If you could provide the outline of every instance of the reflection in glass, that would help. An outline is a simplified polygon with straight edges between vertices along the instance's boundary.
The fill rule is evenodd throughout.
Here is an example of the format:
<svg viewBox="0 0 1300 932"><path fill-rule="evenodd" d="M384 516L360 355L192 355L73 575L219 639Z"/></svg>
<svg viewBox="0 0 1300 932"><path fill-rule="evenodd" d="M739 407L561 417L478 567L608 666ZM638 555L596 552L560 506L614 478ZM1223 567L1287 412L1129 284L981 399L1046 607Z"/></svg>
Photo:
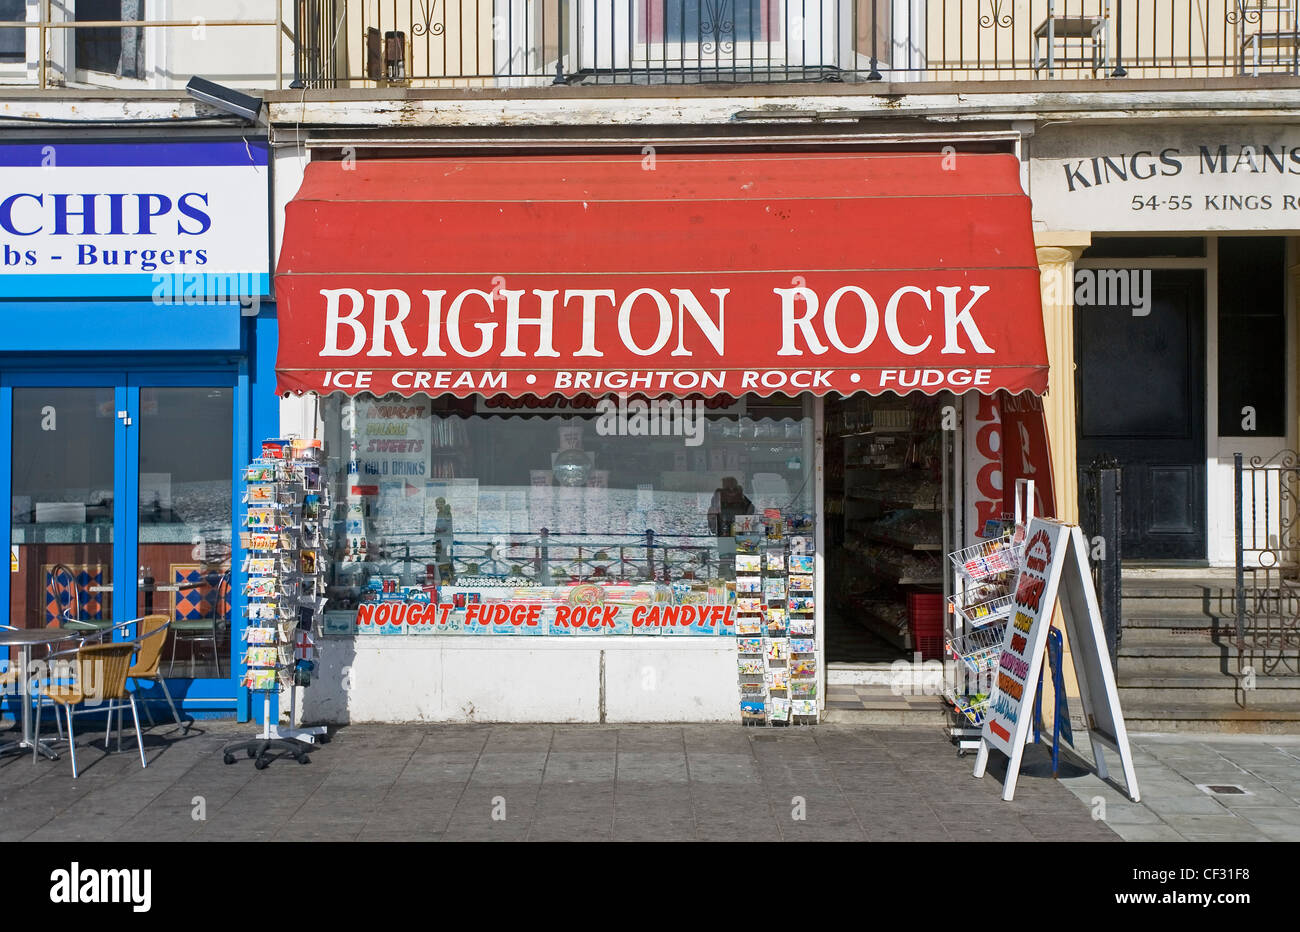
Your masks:
<svg viewBox="0 0 1300 932"><path fill-rule="evenodd" d="M64 626L91 630L108 624L112 616L115 404L112 387L55 388L19 387L13 389L11 532L19 569L11 574L10 624L19 627Z"/></svg>
<svg viewBox="0 0 1300 932"><path fill-rule="evenodd" d="M370 581L381 575L400 588L436 585L562 585L607 581L670 583L734 578L735 543L731 536L737 514L752 514L811 534L813 442L810 399L756 397L676 400L661 407L625 399L611 410L592 398L507 400L481 399L334 397L324 400L329 480L339 510L333 526L332 608L353 608Z"/></svg>
<svg viewBox="0 0 1300 932"><path fill-rule="evenodd" d="M158 387L141 389L139 426L139 590L137 616L161 615L173 623L162 652L164 676L225 677L230 673L230 560L232 533L232 441L233 389L226 387Z"/></svg>

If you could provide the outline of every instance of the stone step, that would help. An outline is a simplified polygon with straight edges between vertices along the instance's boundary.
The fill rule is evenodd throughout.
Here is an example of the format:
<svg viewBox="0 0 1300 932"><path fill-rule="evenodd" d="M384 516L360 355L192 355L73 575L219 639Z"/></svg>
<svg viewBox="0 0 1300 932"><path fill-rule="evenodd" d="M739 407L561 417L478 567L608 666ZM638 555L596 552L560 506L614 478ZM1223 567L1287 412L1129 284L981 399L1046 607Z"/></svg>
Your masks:
<svg viewBox="0 0 1300 932"><path fill-rule="evenodd" d="M1237 677L1220 673L1212 675L1189 675L1167 676L1134 674L1125 676L1118 684L1122 708L1132 703L1172 708L1195 708L1217 705L1235 705L1242 696ZM1255 688L1244 692L1246 707L1257 709L1284 709L1300 711L1300 679L1292 677L1276 677L1258 676Z"/></svg>
<svg viewBox="0 0 1300 932"><path fill-rule="evenodd" d="M1216 734L1300 734L1300 710L1276 708L1242 708L1233 703L1208 703L1195 706L1178 705L1174 706L1120 699L1127 730L1130 734L1140 732L1192 732Z"/></svg>
<svg viewBox="0 0 1300 932"><path fill-rule="evenodd" d="M1168 657L1219 656L1227 651L1235 655L1235 632L1222 632L1212 637L1206 633L1171 629L1130 629L1123 632L1118 651L1120 657Z"/></svg>
<svg viewBox="0 0 1300 932"><path fill-rule="evenodd" d="M853 709L833 708L828 705L820 718L820 722L828 724L873 725L919 725L930 726L946 724L950 717L944 708L926 709Z"/></svg>
<svg viewBox="0 0 1300 932"><path fill-rule="evenodd" d="M1120 656L1118 668L1118 681L1121 686L1128 685L1134 677L1234 676L1238 669L1235 651L1230 657L1196 655L1180 657L1176 656Z"/></svg>

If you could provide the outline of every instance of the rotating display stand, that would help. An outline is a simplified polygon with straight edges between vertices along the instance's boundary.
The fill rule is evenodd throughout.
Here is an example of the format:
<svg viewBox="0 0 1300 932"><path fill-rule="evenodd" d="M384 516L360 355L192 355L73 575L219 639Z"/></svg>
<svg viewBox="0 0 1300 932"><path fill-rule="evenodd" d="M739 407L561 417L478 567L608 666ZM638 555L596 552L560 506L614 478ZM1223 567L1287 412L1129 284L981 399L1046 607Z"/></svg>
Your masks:
<svg viewBox="0 0 1300 932"><path fill-rule="evenodd" d="M247 556L245 563L244 687L263 694L263 729L258 735L225 745L222 760L231 765L241 750L262 770L278 755L289 754L302 764L310 763L306 752L319 741L328 740L324 726L297 728L272 722L271 697L284 686L289 688L289 722L296 718L296 687L310 686L315 638L324 605L322 521L329 518L329 504L321 473L322 451L319 441L265 440L260 455L244 471L246 509L241 537Z"/></svg>

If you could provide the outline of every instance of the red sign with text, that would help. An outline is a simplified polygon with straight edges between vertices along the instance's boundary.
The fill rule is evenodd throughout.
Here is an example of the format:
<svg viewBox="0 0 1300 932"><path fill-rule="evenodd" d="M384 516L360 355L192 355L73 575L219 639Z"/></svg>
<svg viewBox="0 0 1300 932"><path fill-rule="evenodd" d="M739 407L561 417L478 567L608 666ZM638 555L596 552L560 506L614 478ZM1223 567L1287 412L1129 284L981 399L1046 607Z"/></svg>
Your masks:
<svg viewBox="0 0 1300 932"><path fill-rule="evenodd" d="M1010 154L831 154L615 155L312 162L297 197L286 207L286 230L276 281L280 333L278 367L280 391L569 396L623 391L681 395L886 392L1046 391L1047 363L1029 201L1020 187L1019 164Z"/></svg>

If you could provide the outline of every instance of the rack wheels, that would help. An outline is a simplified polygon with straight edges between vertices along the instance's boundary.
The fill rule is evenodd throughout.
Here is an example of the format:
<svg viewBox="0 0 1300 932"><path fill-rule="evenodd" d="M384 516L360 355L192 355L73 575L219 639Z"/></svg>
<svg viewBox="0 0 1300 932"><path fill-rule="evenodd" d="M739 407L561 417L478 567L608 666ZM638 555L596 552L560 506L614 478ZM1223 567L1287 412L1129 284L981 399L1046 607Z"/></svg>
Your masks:
<svg viewBox="0 0 1300 932"><path fill-rule="evenodd" d="M258 755L254 761L254 765L257 770L261 770L266 769L270 762L270 759L264 755Z"/></svg>
<svg viewBox="0 0 1300 932"><path fill-rule="evenodd" d="M223 760L224 764L229 765L235 763L235 758L233 754L227 751L223 755Z"/></svg>

